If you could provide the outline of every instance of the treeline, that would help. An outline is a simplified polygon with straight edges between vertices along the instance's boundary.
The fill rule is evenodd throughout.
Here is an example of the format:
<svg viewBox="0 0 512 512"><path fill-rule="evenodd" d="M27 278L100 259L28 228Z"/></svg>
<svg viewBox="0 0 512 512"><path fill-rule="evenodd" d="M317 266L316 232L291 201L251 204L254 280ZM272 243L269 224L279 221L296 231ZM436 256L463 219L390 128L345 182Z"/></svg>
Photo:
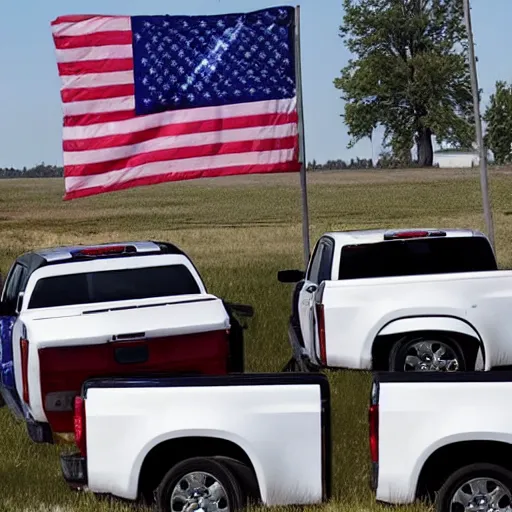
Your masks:
<svg viewBox="0 0 512 512"><path fill-rule="evenodd" d="M369 169L392 168L400 167L399 163L394 163L391 158L382 158L374 165L371 159L360 158L352 159L348 162L341 159L333 160L329 160L322 164L314 160L308 163L307 170L310 171L333 170L360 169ZM63 168L58 166L41 163L35 167L19 169L13 168L0 168L0 179L33 178L52 178L63 177Z"/></svg>
<svg viewBox="0 0 512 512"><path fill-rule="evenodd" d="M7 168L0 168L0 179L30 178L48 178L63 177L63 168L53 165L47 165L42 163L34 167L30 168L23 167L23 169Z"/></svg>
<svg viewBox="0 0 512 512"><path fill-rule="evenodd" d="M381 158L374 165L371 159L360 158L352 159L348 162L341 159L333 160L329 160L322 164L315 160L308 162L307 171L330 171L360 169L388 169L404 167L415 167L414 163L405 166L391 158ZM63 177L63 168L55 165L47 165L43 163L33 167L20 169L12 168L0 168L0 179L33 178L56 178Z"/></svg>
<svg viewBox="0 0 512 512"><path fill-rule="evenodd" d="M404 162L395 157L389 152L383 152L375 164L373 163L372 159L360 158L352 159L348 162L341 159L327 161L323 164L319 163L315 160L308 162L307 171L338 170L363 169L385 169L408 168L420 167L417 162L409 161Z"/></svg>
<svg viewBox="0 0 512 512"><path fill-rule="evenodd" d="M381 159L374 165L371 159L357 158L347 162L341 159L333 160L329 160L322 164L315 161L308 162L307 171L361 169L375 169L400 167L397 162L396 166L388 159ZM63 177L63 168L55 165L47 165L43 163L31 168L16 169L14 168L0 168L0 179L33 178L52 178Z"/></svg>
<svg viewBox="0 0 512 512"><path fill-rule="evenodd" d="M33 178L52 178L63 177L63 168L55 165L47 165L43 163L33 167L20 169L12 168L0 168L0 179ZM308 171L323 170L365 169L381 168L380 161L374 166L371 159L358 159L351 159L348 163L341 159L335 160L329 160L323 164L318 163L314 160L308 163L307 167Z"/></svg>
<svg viewBox="0 0 512 512"><path fill-rule="evenodd" d="M375 168L371 159L362 159L358 158L356 159L351 159L348 163L342 159L332 160L327 161L323 164L319 163L315 160L308 162L307 169L308 171L323 170L332 170L355 169L368 169Z"/></svg>

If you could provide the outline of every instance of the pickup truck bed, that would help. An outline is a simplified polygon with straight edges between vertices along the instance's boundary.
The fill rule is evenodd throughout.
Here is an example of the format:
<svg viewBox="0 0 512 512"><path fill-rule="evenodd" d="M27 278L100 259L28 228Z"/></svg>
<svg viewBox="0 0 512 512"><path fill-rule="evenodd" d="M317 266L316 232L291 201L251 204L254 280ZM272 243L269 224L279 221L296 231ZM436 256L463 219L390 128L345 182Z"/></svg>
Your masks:
<svg viewBox="0 0 512 512"><path fill-rule="evenodd" d="M400 504L412 503L416 499L437 496L438 509L444 512L457 509L457 505L477 507L479 499L485 499L490 505L493 498L492 491L497 486L490 481L499 482L501 499L507 496L512 503L512 414L507 406L512 389L512 372L417 373L404 374L394 373L377 373L372 388L370 411L370 442L373 467L372 485L379 501Z"/></svg>
<svg viewBox="0 0 512 512"><path fill-rule="evenodd" d="M330 496L331 451L330 440L330 402L328 381L323 375L305 374L242 374L226 376L94 379L85 383L81 395L75 402L75 437L81 453L61 456L63 473L70 485L86 486L95 493L105 493L131 500L150 494L157 488L165 494L165 475L184 463L211 466L211 459L227 463L240 483L245 499L252 498L269 505L307 504L320 502Z"/></svg>

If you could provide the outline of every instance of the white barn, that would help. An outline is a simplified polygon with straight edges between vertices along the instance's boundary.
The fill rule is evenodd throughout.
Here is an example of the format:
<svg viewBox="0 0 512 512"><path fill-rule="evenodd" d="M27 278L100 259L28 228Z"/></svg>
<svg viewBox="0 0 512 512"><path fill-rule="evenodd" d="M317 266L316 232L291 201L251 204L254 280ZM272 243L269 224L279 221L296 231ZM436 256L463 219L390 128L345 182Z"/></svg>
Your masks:
<svg viewBox="0 0 512 512"><path fill-rule="evenodd" d="M441 168L465 168L478 167L480 164L480 160L478 151L476 151L440 150L442 151L435 151L433 160L434 166L438 166ZM491 162L494 156L489 151L488 158Z"/></svg>

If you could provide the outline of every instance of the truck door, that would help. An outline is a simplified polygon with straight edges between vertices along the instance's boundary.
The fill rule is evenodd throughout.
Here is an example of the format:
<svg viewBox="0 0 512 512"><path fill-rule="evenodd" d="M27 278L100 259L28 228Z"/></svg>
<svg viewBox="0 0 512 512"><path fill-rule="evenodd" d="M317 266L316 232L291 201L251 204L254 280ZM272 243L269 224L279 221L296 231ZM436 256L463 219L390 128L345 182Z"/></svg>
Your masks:
<svg viewBox="0 0 512 512"><path fill-rule="evenodd" d="M317 352L315 344L315 295L321 282L325 280L331 279L333 253L334 251L334 243L332 239L327 237L322 237L319 241L316 246L310 263L302 289L299 295L299 314L302 334L306 351L313 360L317 359Z"/></svg>
<svg viewBox="0 0 512 512"><path fill-rule="evenodd" d="M16 313L16 305L19 293L26 284L28 273L28 268L18 262L11 269L7 277L0 302L0 384L3 389L3 393L9 394L16 399L15 387L15 379L13 361L13 331L17 316Z"/></svg>

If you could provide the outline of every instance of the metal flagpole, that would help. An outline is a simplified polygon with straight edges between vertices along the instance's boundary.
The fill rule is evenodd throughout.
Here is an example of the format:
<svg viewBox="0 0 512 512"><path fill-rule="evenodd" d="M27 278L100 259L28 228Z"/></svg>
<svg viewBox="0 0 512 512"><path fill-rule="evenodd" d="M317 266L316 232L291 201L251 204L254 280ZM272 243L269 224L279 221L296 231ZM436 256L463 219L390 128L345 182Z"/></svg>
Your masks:
<svg viewBox="0 0 512 512"><path fill-rule="evenodd" d="M492 212L489 195L488 184L487 161L487 150L484 144L480 111L479 92L472 28L470 8L469 0L463 0L465 23L468 37L470 73L474 106L475 123L477 143L479 148L480 160L480 178L484 213L486 224L487 233L492 246L495 250L494 239L494 232Z"/></svg>
<svg viewBox="0 0 512 512"><path fill-rule="evenodd" d="M305 269L309 261L310 253L309 220L306 171L305 142L304 117L303 108L302 80L301 65L300 30L300 6L296 6L295 11L295 55L296 77L297 103L297 108L299 121L298 125L299 139L299 158L301 163L300 178L302 198L302 226L304 251Z"/></svg>

